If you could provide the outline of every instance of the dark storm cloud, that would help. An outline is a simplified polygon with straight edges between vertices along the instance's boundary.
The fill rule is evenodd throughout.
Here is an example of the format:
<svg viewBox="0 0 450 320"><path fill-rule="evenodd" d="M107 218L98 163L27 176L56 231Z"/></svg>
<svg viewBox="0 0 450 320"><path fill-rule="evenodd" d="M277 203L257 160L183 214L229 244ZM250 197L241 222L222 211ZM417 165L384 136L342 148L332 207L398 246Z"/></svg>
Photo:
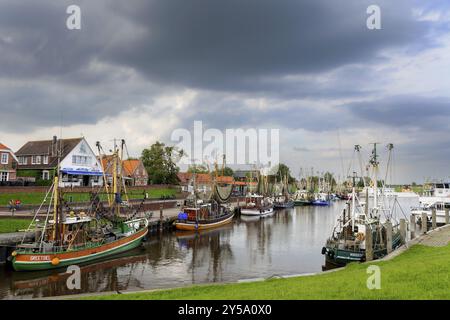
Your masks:
<svg viewBox="0 0 450 320"><path fill-rule="evenodd" d="M378 52L383 49L419 43L426 45L425 38L430 24L413 20L410 11L411 1L376 1L382 6L383 20L383 29L371 33L366 27L366 9L373 1L350 0L342 1L337 5L327 0L249 0L245 1L237 0L193 0L189 1L162 1L138 2L133 6L123 3L115 3L118 12L125 12L137 25L145 30L140 37L129 38L105 55L116 63L132 66L154 80L178 83L189 86L219 90L250 91L265 83L268 78L291 74L324 72L347 64L379 62Z"/></svg>
<svg viewBox="0 0 450 320"><path fill-rule="evenodd" d="M389 97L369 102L355 103L345 107L355 116L364 121L386 126L425 130L444 130L448 131L450 128L450 98L429 98L413 96L398 96L396 97Z"/></svg>
<svg viewBox="0 0 450 320"><path fill-rule="evenodd" d="M167 91L192 87L200 89L200 96L187 112L186 120L202 118L215 128L217 122L230 127L260 124L282 126L312 130L332 130L339 127L339 122L349 122L353 115L326 108L319 109L296 101L300 99L335 99L360 97L377 92L377 86L368 86L377 75L370 66L384 61L378 53L388 48L412 48L419 50L429 46L428 34L432 27L431 23L415 21L411 15L411 0L376 1L382 7L383 30L373 31L366 30L366 8L373 1L359 0L340 1L338 5L327 0L205 0L155 1L133 0L122 2L100 1L19 1L4 0L0 4L0 108L3 127L18 132L44 126L59 125L61 112L65 115L65 124L92 124L107 116L114 116L128 107L151 102L154 97ZM69 4L80 5L82 12L82 30L70 31L65 28L66 9ZM238 100L263 97L276 102L261 112L256 112ZM210 91L218 91L230 96L211 99ZM23 128L14 126L19 121L23 124ZM224 116L216 121L217 115L221 112Z"/></svg>

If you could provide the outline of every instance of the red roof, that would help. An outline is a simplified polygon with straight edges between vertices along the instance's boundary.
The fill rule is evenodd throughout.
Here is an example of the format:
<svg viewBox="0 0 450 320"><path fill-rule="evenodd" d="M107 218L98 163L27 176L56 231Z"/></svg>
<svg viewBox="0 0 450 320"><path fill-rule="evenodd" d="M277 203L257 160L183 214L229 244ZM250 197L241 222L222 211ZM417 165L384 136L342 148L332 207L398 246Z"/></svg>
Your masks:
<svg viewBox="0 0 450 320"><path fill-rule="evenodd" d="M196 182L202 184L211 183L212 179L211 174L207 173L197 173L196 176ZM193 176L193 173L189 172L181 172L177 174L177 175L181 183L181 184L185 184L192 180ZM218 177L217 178L217 182L222 183L231 183L235 182L233 177L225 176L220 176Z"/></svg>
<svg viewBox="0 0 450 320"><path fill-rule="evenodd" d="M10 148L5 145L1 143L0 144L0 149L6 150L4 149L8 150L12 150Z"/></svg>

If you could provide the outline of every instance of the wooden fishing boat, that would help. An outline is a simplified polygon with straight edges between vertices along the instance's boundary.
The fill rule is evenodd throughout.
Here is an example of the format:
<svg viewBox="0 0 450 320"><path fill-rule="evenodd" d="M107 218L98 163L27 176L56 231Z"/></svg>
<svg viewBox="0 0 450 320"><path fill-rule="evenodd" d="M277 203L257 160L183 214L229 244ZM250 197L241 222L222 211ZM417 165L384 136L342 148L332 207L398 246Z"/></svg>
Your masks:
<svg viewBox="0 0 450 320"><path fill-rule="evenodd" d="M41 212L37 211L28 229L36 231L36 240L31 243L21 242L12 254L12 266L17 271L29 271L51 269L77 264L86 263L130 250L139 246L148 232L148 216L138 217L138 211L133 211L131 207L122 201L123 189L122 191L123 181L120 174L121 159L118 149L115 145L112 159L113 164L112 192L109 192L108 184L105 183L109 205L106 209L99 201L98 193L94 198L90 214L80 211L68 210L68 205L64 200L62 193L59 189L59 177L55 175L53 183L43 202L50 196L50 203L44 223L40 224L35 217ZM124 216L120 211L125 208L131 212L131 216ZM125 144L122 139L122 149ZM50 210L53 204L53 212ZM53 219L49 218L53 214Z"/></svg>
<svg viewBox="0 0 450 320"><path fill-rule="evenodd" d="M229 207L224 206L220 206L219 211L213 211L211 203L200 206L196 208L185 208L183 213L180 213L177 220L175 224L176 229L180 230L191 231L198 231L210 229L220 227L227 224L232 222L234 214Z"/></svg>
<svg viewBox="0 0 450 320"><path fill-rule="evenodd" d="M369 244L372 249L373 259L378 259L384 257L387 253L401 246L404 241L400 233L399 224L395 220L394 214L395 210L391 207L384 207L385 201L380 201L375 195L373 206L369 209L369 200L367 195L365 203L360 202L356 190L356 172L353 178L353 185L351 197L338 219L338 222L334 229L331 237L327 240L325 245L322 249L322 254L325 255L325 269L341 267L351 262L362 262L366 260L366 248ZM372 179L372 183L377 191L377 173L379 164L377 152L375 144L370 163L373 172ZM391 241L387 241L388 227L391 231ZM394 146L389 145L389 152ZM354 148L359 152L359 145ZM382 217L386 220L382 222Z"/></svg>
<svg viewBox="0 0 450 320"><path fill-rule="evenodd" d="M247 216L264 217L270 215L274 213L274 209L272 201L267 197L261 195L255 194L249 194L245 199L245 205L241 206L240 212L242 216Z"/></svg>
<svg viewBox="0 0 450 320"><path fill-rule="evenodd" d="M216 168L216 174L211 187L212 191L210 195L202 198L201 194L197 191L196 174L193 174L192 187L192 193L186 201L188 203L178 215L178 219L174 223L176 230L193 231L198 231L216 228L223 226L232 222L235 215L228 202L231 197L233 189L233 185L231 184L218 182L217 167Z"/></svg>

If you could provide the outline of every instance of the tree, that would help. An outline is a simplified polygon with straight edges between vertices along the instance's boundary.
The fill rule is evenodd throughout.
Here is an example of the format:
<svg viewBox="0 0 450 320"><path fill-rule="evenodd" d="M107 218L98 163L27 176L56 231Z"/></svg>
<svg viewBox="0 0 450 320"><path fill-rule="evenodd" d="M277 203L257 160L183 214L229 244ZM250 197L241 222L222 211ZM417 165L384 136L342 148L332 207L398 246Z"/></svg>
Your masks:
<svg viewBox="0 0 450 320"><path fill-rule="evenodd" d="M223 171L223 175L226 176L232 176L234 175L234 171L229 167L225 167Z"/></svg>
<svg viewBox="0 0 450 320"><path fill-rule="evenodd" d="M153 184L175 184L179 183L177 175L179 169L176 164L176 159L183 156L183 150L178 150L174 147L168 146L158 141L148 148L143 150L141 158L149 176L149 182Z"/></svg>
<svg viewBox="0 0 450 320"><path fill-rule="evenodd" d="M291 183L295 182L297 180L291 176L290 169L287 165L280 163L279 165L272 168L271 171L271 175L273 175L275 179L275 180L280 181L286 177L287 175L288 179L288 182Z"/></svg>
<svg viewBox="0 0 450 320"><path fill-rule="evenodd" d="M209 172L208 168L204 165L198 165L194 164L189 166L188 171L190 173L196 173L198 174L209 173Z"/></svg>

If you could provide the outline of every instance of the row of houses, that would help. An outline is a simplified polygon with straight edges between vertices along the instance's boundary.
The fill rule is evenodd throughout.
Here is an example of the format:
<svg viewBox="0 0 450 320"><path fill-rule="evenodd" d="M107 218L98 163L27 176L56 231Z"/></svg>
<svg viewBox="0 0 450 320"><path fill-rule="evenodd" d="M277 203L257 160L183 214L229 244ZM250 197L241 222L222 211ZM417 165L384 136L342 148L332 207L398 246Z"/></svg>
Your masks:
<svg viewBox="0 0 450 320"><path fill-rule="evenodd" d="M92 187L104 185L104 175L110 184L112 175L111 156L97 157L85 138L58 139L55 135L52 140L29 141L15 152L0 142L0 183L17 181L21 183L49 184L53 178L58 165L58 152L61 152L60 163L61 178L60 187ZM149 178L148 173L140 159L127 159L122 162L123 176L128 186L147 186ZM239 170L234 172L234 177L219 177L219 183L234 183L235 189L244 192L249 176L256 176L257 172ZM211 174L196 174L197 185L205 190L211 186ZM192 180L192 173L182 172L177 175L183 190L188 191L188 186Z"/></svg>
<svg viewBox="0 0 450 320"><path fill-rule="evenodd" d="M57 136L50 140L30 141L24 144L20 149L15 152L5 145L0 142L0 182L12 182L17 181L38 183L45 184L52 179L58 165L58 152L61 152L60 163L61 178L60 186L65 187L92 186L98 186L103 185L103 168L108 168L107 162L111 160L108 155L101 160L97 157L88 143L85 138L57 139ZM148 182L148 175L140 159L128 159L122 161L123 175L127 184L133 186L145 186ZM107 170L105 174L108 178L111 174Z"/></svg>

